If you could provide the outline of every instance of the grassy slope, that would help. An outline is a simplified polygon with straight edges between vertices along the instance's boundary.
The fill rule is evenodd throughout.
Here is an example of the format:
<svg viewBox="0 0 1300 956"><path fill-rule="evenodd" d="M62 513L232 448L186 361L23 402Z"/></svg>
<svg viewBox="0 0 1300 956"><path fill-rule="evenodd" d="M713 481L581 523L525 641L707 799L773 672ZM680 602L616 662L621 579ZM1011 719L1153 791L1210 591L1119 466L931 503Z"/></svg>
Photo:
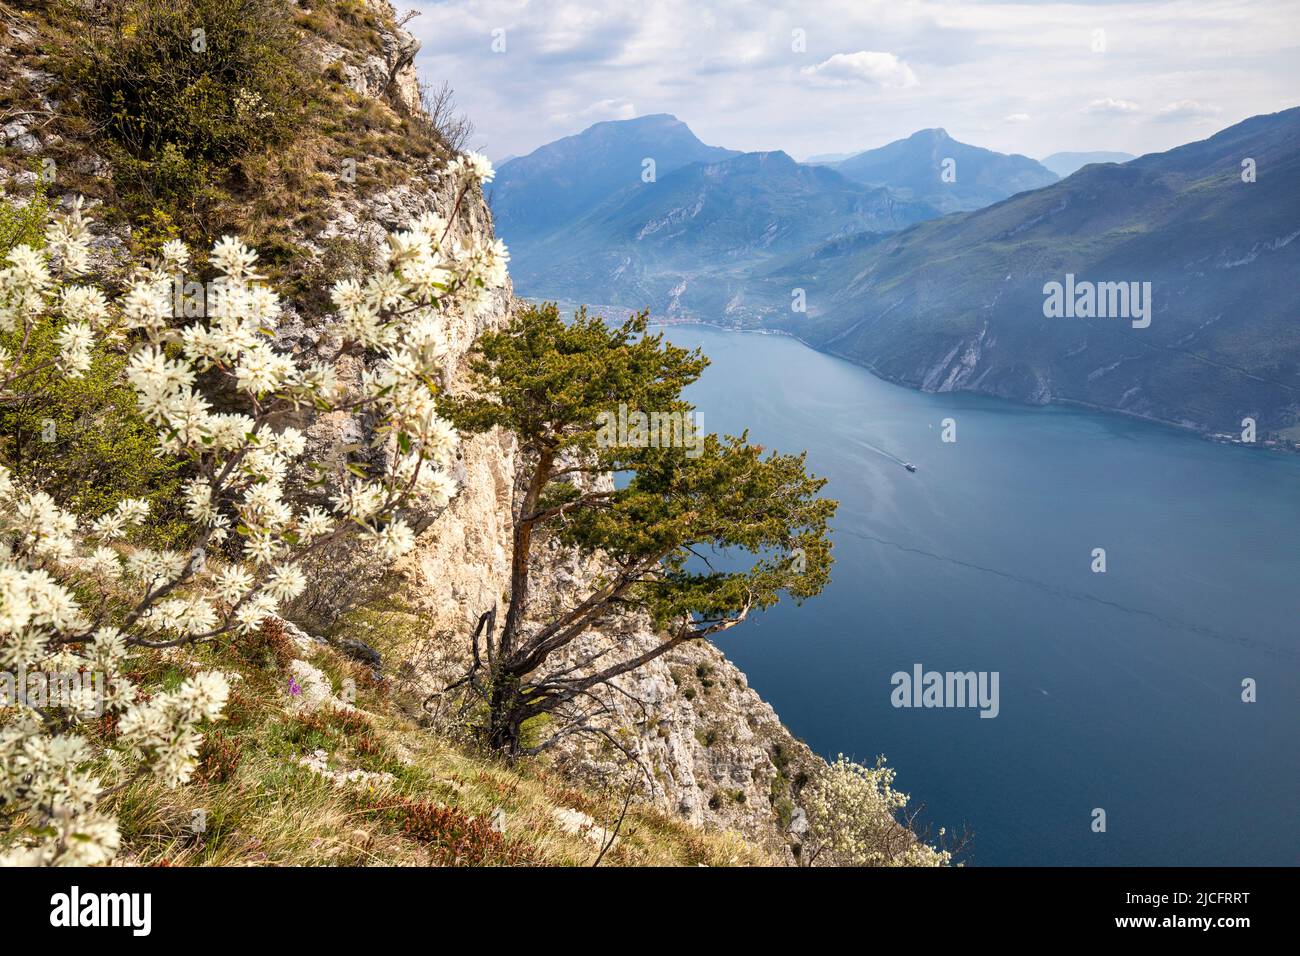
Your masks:
<svg viewBox="0 0 1300 956"><path fill-rule="evenodd" d="M508 766L445 731L422 726L413 716L420 704L398 688L374 683L366 670L327 646L304 655L328 675L337 694L348 677L357 685L356 712L325 709L314 714L294 713L285 663L255 639L233 648L187 650L139 675L147 684L172 685L193 667L217 666L239 675L226 720L209 728L196 781L176 791L142 780L114 797L124 836L123 857L147 865L591 865L601 850L591 837L570 833L556 818L556 809L580 811L612 829L623 806L618 794L577 789L540 759ZM705 833L652 808L633 805L602 865L754 865L774 862L732 833ZM328 753L330 769L394 775L390 784L363 781L340 786L297 762L318 749ZM196 836L191 825L195 809L206 812L206 832ZM492 831L491 816L499 808L505 812L504 834ZM369 616L364 612L347 622L352 628Z"/></svg>
<svg viewBox="0 0 1300 956"><path fill-rule="evenodd" d="M149 252L172 231L201 249L225 233L237 233L259 249L268 275L297 293L321 285L321 258L301 242L324 226L333 200L343 192L364 197L408 180L419 165L442 162L448 154L435 128L389 103L361 96L346 86L342 66L361 64L367 56L384 54L378 30L391 27L376 9L355 0L322 0L309 10L293 9L292 20L303 40L304 70L298 95L305 106L286 142L264 151L254 150L214 169L212 186L187 209L151 199L109 173L99 164L107 149L84 110L78 107L78 91L71 83L87 33L81 12L68 0L38 0L22 5L0 0L0 23L12 25L16 33L0 39L0 114L21 116L39 128L47 144L36 159L11 148L0 150L0 167L12 173L37 168L36 162L47 157L57 163L56 191L76 193L98 202L94 215L102 224L131 228L130 245ZM31 72L54 74L58 82L47 94L61 105L55 113L45 112ZM307 48L332 43L345 50L341 58L321 72ZM355 184L344 183L341 178L347 160L355 161Z"/></svg>

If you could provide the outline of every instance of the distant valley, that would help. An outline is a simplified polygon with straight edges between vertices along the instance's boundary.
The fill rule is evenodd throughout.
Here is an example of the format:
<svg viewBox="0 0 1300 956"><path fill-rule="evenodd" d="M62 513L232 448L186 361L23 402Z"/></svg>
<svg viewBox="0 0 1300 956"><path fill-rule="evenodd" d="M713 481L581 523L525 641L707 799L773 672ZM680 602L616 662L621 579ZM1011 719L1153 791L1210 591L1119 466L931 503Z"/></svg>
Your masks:
<svg viewBox="0 0 1300 956"><path fill-rule="evenodd" d="M649 308L661 319L783 331L901 383L929 391L972 390L1030 403L1073 402L1208 431L1236 431L1243 417L1255 417L1263 434L1289 437L1300 414L1300 332L1296 325L1300 205L1300 109L1247 120L1201 142L1131 160L1124 153L1056 153L1040 162L959 143L941 129L927 129L874 150L800 164L782 152L744 153L704 144L680 121L665 115L601 124L502 165L492 202L499 231L511 246L516 289L522 295L630 309ZM1155 318L1145 330L1111 318L1046 318L1043 285L1069 274L1087 282L1149 281ZM1242 181L1244 159L1254 161L1255 182ZM654 159L654 179L645 182L646 159Z"/></svg>

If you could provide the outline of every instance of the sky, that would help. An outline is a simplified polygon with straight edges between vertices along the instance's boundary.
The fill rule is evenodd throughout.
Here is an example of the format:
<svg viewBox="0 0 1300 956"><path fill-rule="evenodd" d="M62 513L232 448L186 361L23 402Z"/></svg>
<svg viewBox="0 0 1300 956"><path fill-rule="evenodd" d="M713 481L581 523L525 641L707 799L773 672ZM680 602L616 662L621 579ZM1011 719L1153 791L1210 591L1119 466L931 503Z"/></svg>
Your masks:
<svg viewBox="0 0 1300 956"><path fill-rule="evenodd" d="M923 128L944 127L957 141L1038 158L1059 151L1111 150L1142 154L1197 140L1248 117L1300 105L1300 0L1205 0L1068 3L903 0L394 0L399 9L419 12L405 26L423 42L416 64L424 83L448 83L477 129L470 143L498 162L605 120L671 112L708 144L750 151L782 149L796 158L874 148Z"/></svg>

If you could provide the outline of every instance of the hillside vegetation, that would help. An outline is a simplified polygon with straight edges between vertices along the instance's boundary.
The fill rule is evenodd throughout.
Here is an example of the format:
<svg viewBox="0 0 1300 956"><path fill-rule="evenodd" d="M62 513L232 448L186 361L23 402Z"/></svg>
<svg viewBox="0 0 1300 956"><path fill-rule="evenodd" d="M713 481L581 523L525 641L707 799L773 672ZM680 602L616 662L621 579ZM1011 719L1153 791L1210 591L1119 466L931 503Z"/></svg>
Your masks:
<svg viewBox="0 0 1300 956"><path fill-rule="evenodd" d="M482 192L494 173L486 158L454 148L466 127L452 115L446 134L423 109L412 62L417 45L385 0L321 0L309 8L276 0L47 0L22 7L0 0L0 63L6 74L0 184L0 659L5 672L100 676L106 683L69 701L7 698L0 703L0 861L22 865L116 863L156 865L584 865L947 864L952 857L913 831L888 769L826 764L795 739L719 651L703 641L638 660L639 647L701 612L740 622L752 604L817 593L829 563L821 502L782 517L770 488L817 490L800 459L710 435L704 460L686 469L677 450L645 452L644 475L613 517L596 507L584 527L539 534L534 602L513 601L504 561L533 432L517 422L470 421L461 432L443 415L478 349L493 347L518 311ZM650 706L619 686L592 748L541 748L565 712L542 707L511 723L507 754L486 734L493 709L449 694L470 665L472 622L498 603L521 636L602 574L595 550L637 554L638 574L615 598L655 597L644 616L609 614L579 634L548 680L584 681L582 658L618 641ZM681 547L733 534L764 554L748 578L686 572ZM596 379L573 364L585 346L527 351L527 377L566 368L575 393ZM621 357L658 347L593 322L586 336ZM807 545L812 572L802 584L771 547L789 539ZM529 521L568 515L580 499L571 484L552 492ZM603 392L578 402L576 453L594 453L588 420ZM682 385L637 359L647 395ZM536 388L527 403L496 394L502 411L531 419ZM652 536L636 520L663 509ZM683 486L711 507L681 506Z"/></svg>

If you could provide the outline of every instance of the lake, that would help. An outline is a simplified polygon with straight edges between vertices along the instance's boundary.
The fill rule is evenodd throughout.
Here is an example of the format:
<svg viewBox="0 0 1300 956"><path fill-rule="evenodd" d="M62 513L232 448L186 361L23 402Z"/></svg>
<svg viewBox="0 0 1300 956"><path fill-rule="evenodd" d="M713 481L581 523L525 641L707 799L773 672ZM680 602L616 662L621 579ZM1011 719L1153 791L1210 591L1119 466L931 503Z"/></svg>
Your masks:
<svg viewBox="0 0 1300 956"><path fill-rule="evenodd" d="M883 753L929 824L975 831L968 865L1092 865L1295 864L1300 861L1300 750L1296 735L1300 706L1300 457L1214 443L1145 422L1060 407L1032 408L974 395L918 394L787 338L675 325L667 333L677 344L701 347L714 363L688 392L709 432L750 431L751 440L784 451L808 450L810 471L830 479L825 493L841 501L834 527L834 579L823 594L800 607L786 602L726 634L720 644L796 735L828 758L840 752L866 763ZM924 670L999 673L999 714L987 720L970 708L895 708L891 674ZM1257 681L1257 702L1242 702L1242 681ZM1095 807L1106 811L1106 832L1092 832ZM954 422L956 442L941 441L944 418ZM1092 571L1097 548L1105 549L1106 572Z"/></svg>

